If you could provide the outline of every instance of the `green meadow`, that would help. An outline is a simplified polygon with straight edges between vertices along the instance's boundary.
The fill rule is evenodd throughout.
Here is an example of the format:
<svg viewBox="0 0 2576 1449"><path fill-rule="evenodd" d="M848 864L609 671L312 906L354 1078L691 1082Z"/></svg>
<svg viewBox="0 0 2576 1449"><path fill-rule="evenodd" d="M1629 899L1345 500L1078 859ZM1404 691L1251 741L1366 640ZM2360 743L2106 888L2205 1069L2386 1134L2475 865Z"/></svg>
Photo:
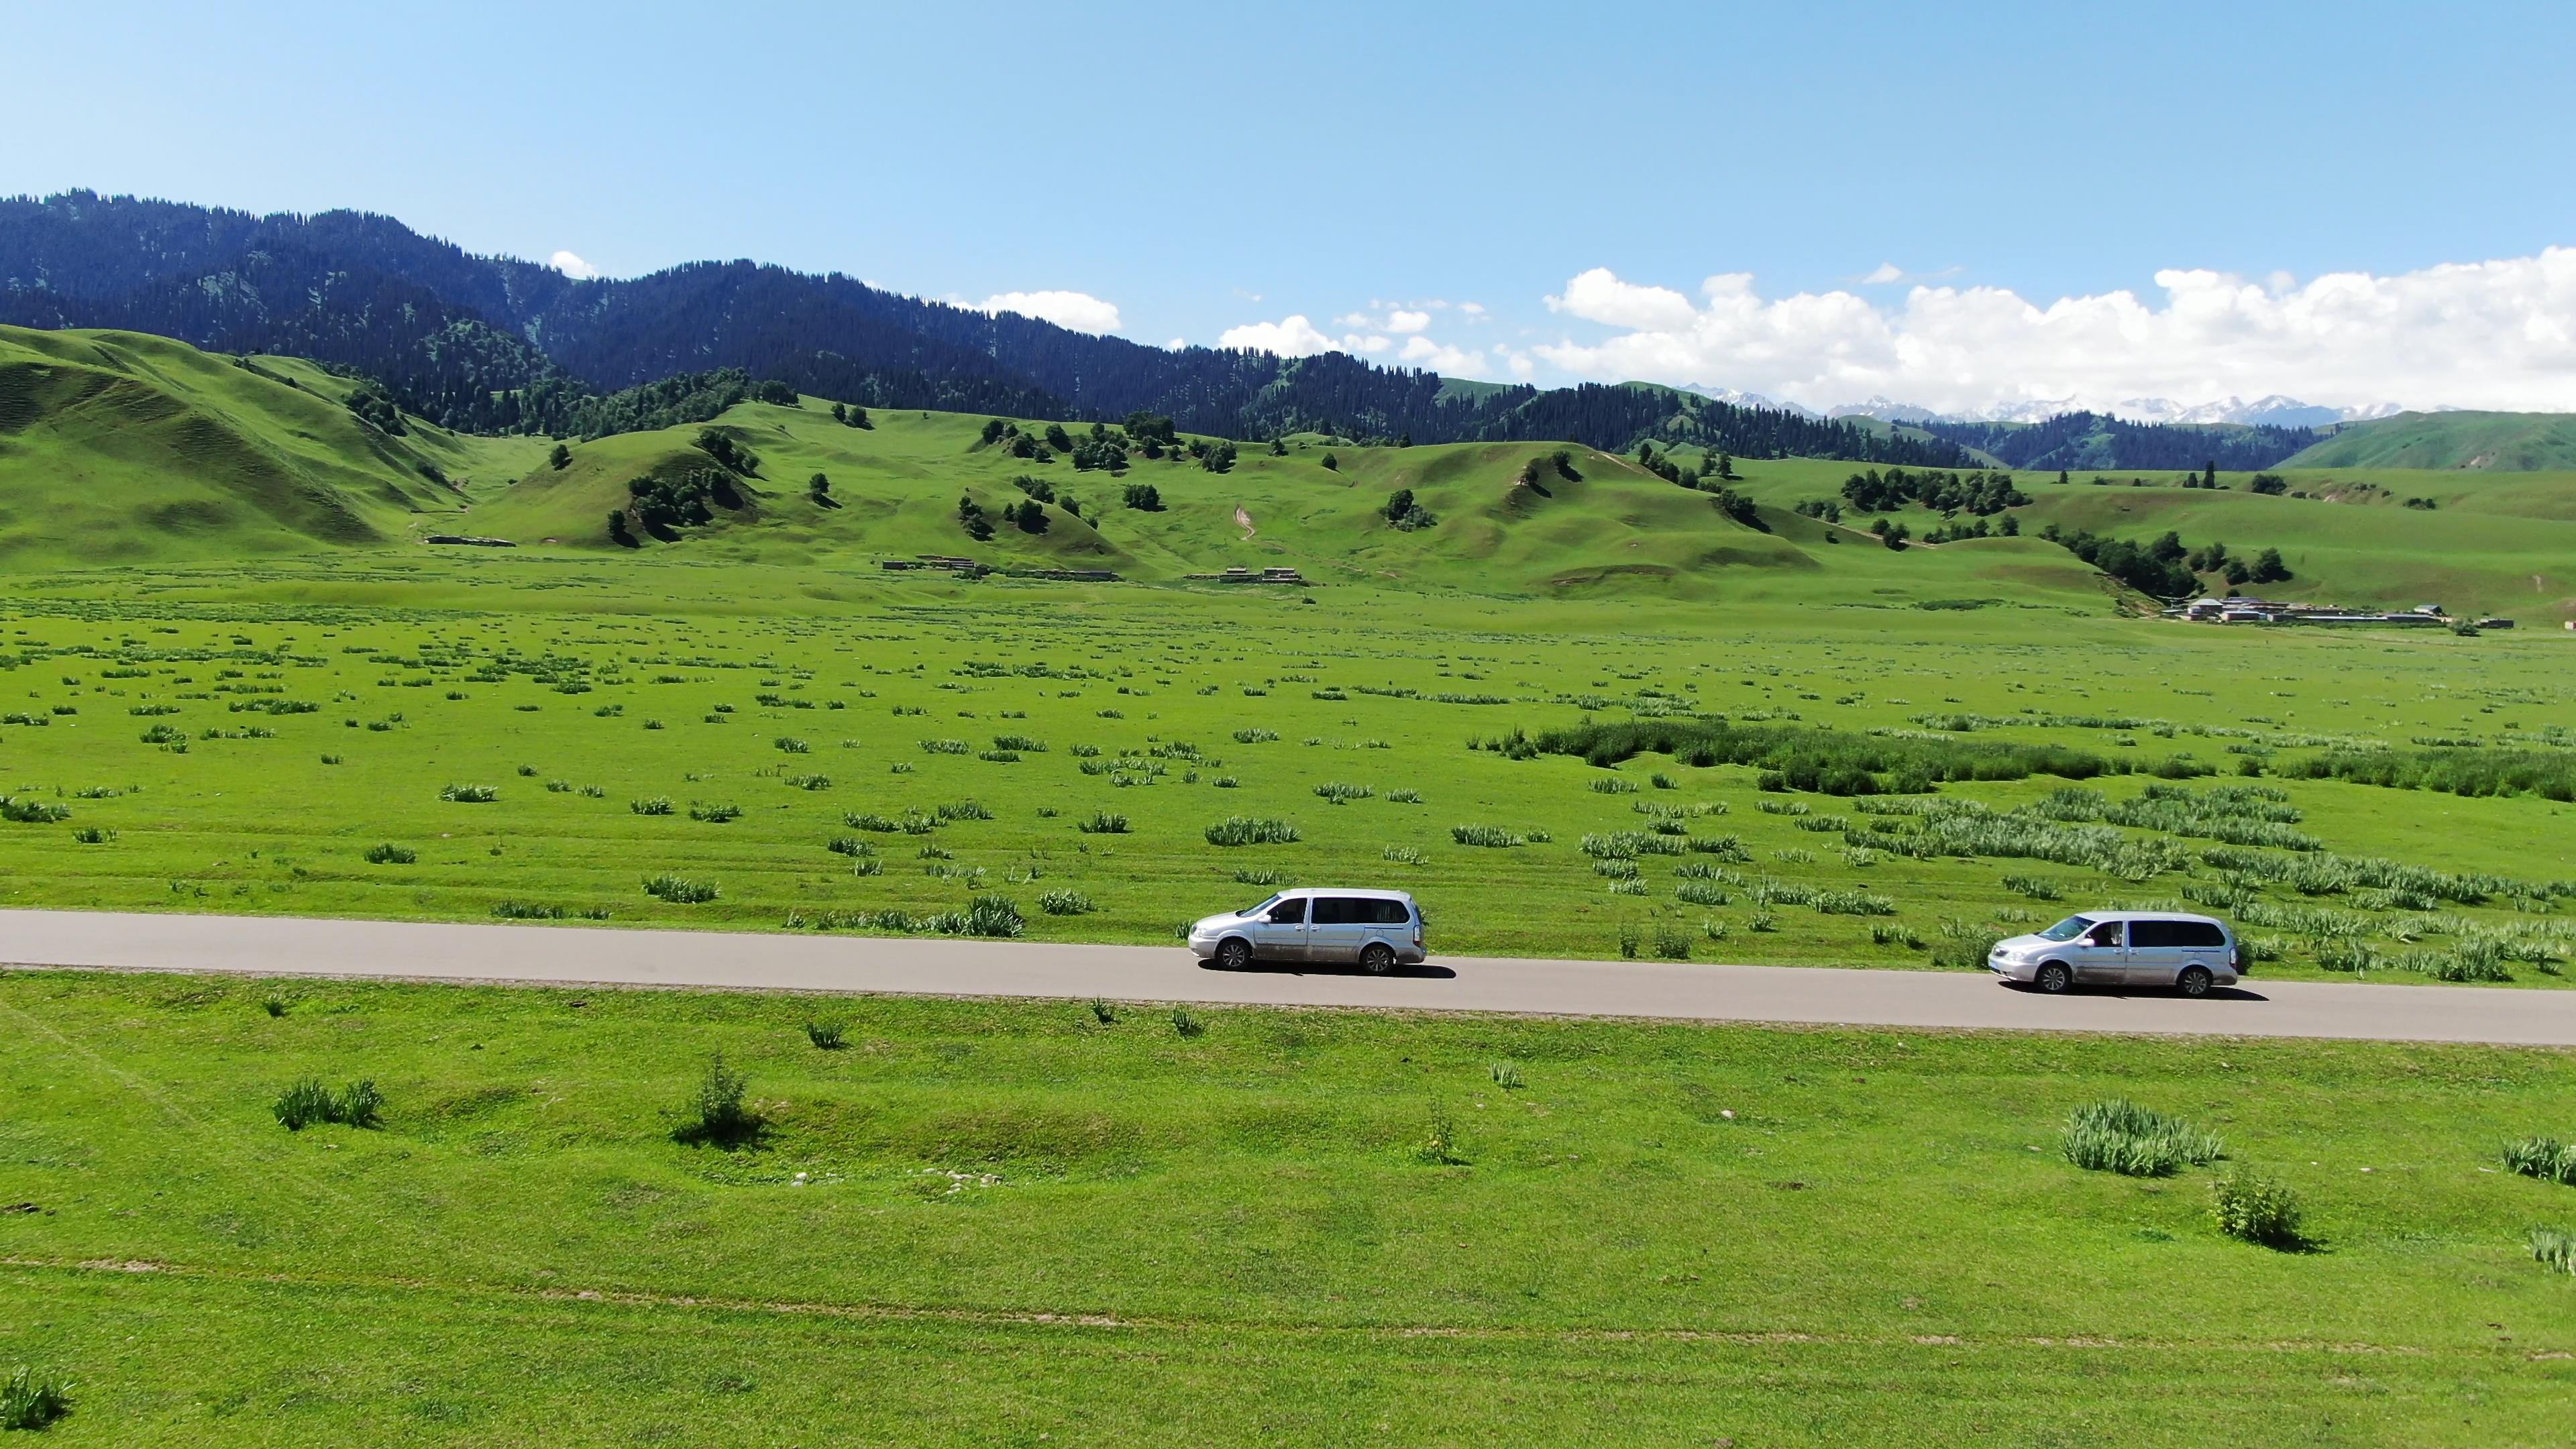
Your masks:
<svg viewBox="0 0 2576 1449"><path fill-rule="evenodd" d="M0 1343L75 1385L49 1441L67 1444L1204 1443L2000 1443L2470 1445L2547 1442L2571 1394L2570 1280L2527 1248L2530 1225L2576 1223L2576 1190L2506 1170L2501 1144L2563 1126L2574 1077L2564 1052L2476 1048L1793 1030L1136 1006L257 982L20 972L1 978ZM2141 1177L2078 1168L2062 1148L2070 1112L2115 1097L2179 1118L2220 1155ZM2213 1183L2250 1173L2294 1195L2296 1233L2270 1246L2220 1232ZM375 1084L374 1125L281 1127L271 1103L303 1078ZM707 1142L695 1103L713 1053L744 1079L740 1130Z"/></svg>
<svg viewBox="0 0 2576 1449"><path fill-rule="evenodd" d="M2344 751L2451 749L2558 760L2567 746L2557 637L2233 630L2132 619L2097 590L1975 600L1881 584L1851 599L1749 597L1720 610L1680 601L1506 598L1440 590L1051 583L710 562L670 552L539 559L480 549L463 555L58 574L32 580L0 616L0 784L23 808L0 828L0 901L10 905L901 933L950 929L979 896L1004 898L1033 939L1169 942L1180 923L1290 883L1371 882L1416 892L1440 952L1971 965L1987 939L2091 902L2198 902L2242 920L2274 972L2561 983L2576 806L2532 794L2474 797L2299 776L2301 762ZM1880 748L1976 751L2059 745L2101 773L1950 782L1929 793L1860 798L1765 787L1768 769L1649 753L1612 763L1470 746L1585 726L1707 721ZM1209 833L1231 819L1285 822L1291 842L1220 846ZM662 876L713 889L705 900L646 893Z"/></svg>
<svg viewBox="0 0 2576 1449"><path fill-rule="evenodd" d="M347 381L294 358L222 358L133 333L0 333L0 906L783 931L1170 944L1182 922L1292 884L1399 886L1423 901L1434 952L1976 970L1993 938L2105 903L2216 911L2245 936L2256 976L2563 990L2576 939L2576 740L2567 667L2571 474L2393 469L2381 455L2300 459L2283 480L2017 476L2016 534L1886 548L1859 511L1820 521L1853 463L1738 459L1735 500L1667 483L1639 459L1544 443L1376 448L1313 435L1078 470L1037 421L745 403L707 424L565 442L386 429L343 406ZM2542 1441L2570 1398L2569 1188L2520 1171L2569 1135L2567 1053L2348 1043L2080 1039L1027 1003L225 981L0 973L0 1369L71 1381L62 1443L2121 1443L2493 1444ZM2047 527L2283 552L2289 597L2517 616L2513 631L2255 629L2178 624L2038 534ZM1912 506L1879 516L1921 535L1975 522ZM880 567L926 554L972 556L989 576ZM1297 585L1210 583L1225 568L1298 570Z"/></svg>

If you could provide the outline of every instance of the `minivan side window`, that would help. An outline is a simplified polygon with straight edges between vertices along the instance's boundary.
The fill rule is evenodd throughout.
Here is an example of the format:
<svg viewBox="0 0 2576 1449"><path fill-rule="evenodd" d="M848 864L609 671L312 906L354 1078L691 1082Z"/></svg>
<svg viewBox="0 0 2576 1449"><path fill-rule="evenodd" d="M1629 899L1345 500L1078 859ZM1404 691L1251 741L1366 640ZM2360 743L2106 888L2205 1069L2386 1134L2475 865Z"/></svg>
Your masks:
<svg viewBox="0 0 2576 1449"><path fill-rule="evenodd" d="M1334 925L1359 923L1367 919L1365 912L1368 902L1351 898L1315 897L1312 923L1316 925Z"/></svg>
<svg viewBox="0 0 2576 1449"><path fill-rule="evenodd" d="M1404 902L1396 900L1379 900L1370 903L1376 907L1374 919L1377 923L1395 925L1409 924L1411 917L1411 911Z"/></svg>
<svg viewBox="0 0 2576 1449"><path fill-rule="evenodd" d="M2171 947L2181 945L2178 923L2162 921L2141 920L2130 923L2130 945L2139 948Z"/></svg>
<svg viewBox="0 0 2576 1449"><path fill-rule="evenodd" d="M2121 933L2122 925L2118 922L2106 922L2095 927L2087 937L2088 943L2097 946L2119 946L2122 940Z"/></svg>
<svg viewBox="0 0 2576 1449"><path fill-rule="evenodd" d="M2201 947L2220 947L2226 944L2226 934L2217 924L2205 922L2178 922L2179 945Z"/></svg>
<svg viewBox="0 0 2576 1449"><path fill-rule="evenodd" d="M1295 924L1304 922L1308 898L1296 897L1279 903L1270 910L1267 917L1268 921L1275 924Z"/></svg>

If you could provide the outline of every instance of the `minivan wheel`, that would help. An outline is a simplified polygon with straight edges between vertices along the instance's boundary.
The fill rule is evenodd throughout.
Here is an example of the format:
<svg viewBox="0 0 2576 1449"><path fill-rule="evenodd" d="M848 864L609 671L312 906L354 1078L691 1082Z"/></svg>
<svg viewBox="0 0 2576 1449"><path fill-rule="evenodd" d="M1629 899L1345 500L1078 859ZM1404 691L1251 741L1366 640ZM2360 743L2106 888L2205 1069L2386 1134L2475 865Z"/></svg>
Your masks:
<svg viewBox="0 0 2576 1449"><path fill-rule="evenodd" d="M2183 996L2193 998L2205 996L2213 984L2213 974L2204 967L2194 966L2185 969L2180 975L2177 982L2178 989Z"/></svg>
<svg viewBox="0 0 2576 1449"><path fill-rule="evenodd" d="M1396 959L1393 949L1383 943L1370 943L1360 954L1360 965L1371 974L1385 975L1393 969Z"/></svg>
<svg viewBox="0 0 2576 1449"><path fill-rule="evenodd" d="M2071 971L2064 963L2050 962L2040 966L2035 978L2035 984L2042 993L2061 994L2068 991L2072 983Z"/></svg>
<svg viewBox="0 0 2576 1449"><path fill-rule="evenodd" d="M1228 938L1219 945L1216 955L1217 962L1222 969L1237 971L1247 969L1252 963L1252 951L1248 942L1240 938Z"/></svg>

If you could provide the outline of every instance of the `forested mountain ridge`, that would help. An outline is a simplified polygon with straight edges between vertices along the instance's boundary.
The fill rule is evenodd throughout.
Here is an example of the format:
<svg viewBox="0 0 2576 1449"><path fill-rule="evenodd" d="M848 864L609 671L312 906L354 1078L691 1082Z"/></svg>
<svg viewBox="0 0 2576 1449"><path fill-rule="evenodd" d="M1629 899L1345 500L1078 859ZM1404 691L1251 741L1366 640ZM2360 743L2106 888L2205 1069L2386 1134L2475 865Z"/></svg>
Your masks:
<svg viewBox="0 0 2576 1449"><path fill-rule="evenodd" d="M1917 425L1924 431L1984 453L2007 466L2021 469L2070 470L2121 468L2180 470L2214 466L2231 472L2270 468L2318 442L2326 434L2311 428L2232 424L2147 424L2089 412L2071 412L2037 423L1925 421Z"/></svg>
<svg viewBox="0 0 2576 1449"><path fill-rule="evenodd" d="M521 259L476 256L384 217L352 212L262 216L177 203L76 193L0 200L0 322L41 328L112 327L171 336L211 350L301 355L378 378L404 409L451 427L491 433L550 426L565 397L724 368L861 405L1083 420L1158 413L1188 431L1253 439L1299 430L1413 441L1554 440L1625 450L1641 440L1709 446L1746 457L1804 455L1919 466L1965 466L1972 460L1953 443L1861 424L1732 405L1659 386L1455 389L1434 373L1382 368L1339 353L1306 358L1207 348L1165 349L886 292L839 274L816 276L746 261L692 263L634 279L580 281Z"/></svg>

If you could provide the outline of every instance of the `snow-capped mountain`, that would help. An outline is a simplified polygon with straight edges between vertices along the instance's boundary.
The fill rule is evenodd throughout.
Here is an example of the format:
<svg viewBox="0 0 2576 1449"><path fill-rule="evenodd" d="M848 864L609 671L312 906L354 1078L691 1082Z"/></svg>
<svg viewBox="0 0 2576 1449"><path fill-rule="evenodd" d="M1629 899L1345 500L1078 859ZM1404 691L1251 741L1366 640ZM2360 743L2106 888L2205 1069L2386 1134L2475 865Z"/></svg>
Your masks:
<svg viewBox="0 0 2576 1449"><path fill-rule="evenodd" d="M2265 425L2283 427L2314 427L2386 417L2403 410L2399 404L2387 403L2342 408L2313 404L2277 393L2249 402L2236 396L2190 405L2163 398L2132 398L2113 403L2090 403L2077 397L2026 400L1955 412L1943 412L1879 397L1828 409L1828 417L1866 416L1892 422L1992 422L2035 423L2073 411L2096 411L2139 423Z"/></svg>
<svg viewBox="0 0 2576 1449"><path fill-rule="evenodd" d="M1796 403L1777 400L1764 395L1738 389L1715 387L1697 384L1680 384L1680 390L1692 392L1716 401L1739 407L1785 411L1810 417L1820 416L1812 410Z"/></svg>

